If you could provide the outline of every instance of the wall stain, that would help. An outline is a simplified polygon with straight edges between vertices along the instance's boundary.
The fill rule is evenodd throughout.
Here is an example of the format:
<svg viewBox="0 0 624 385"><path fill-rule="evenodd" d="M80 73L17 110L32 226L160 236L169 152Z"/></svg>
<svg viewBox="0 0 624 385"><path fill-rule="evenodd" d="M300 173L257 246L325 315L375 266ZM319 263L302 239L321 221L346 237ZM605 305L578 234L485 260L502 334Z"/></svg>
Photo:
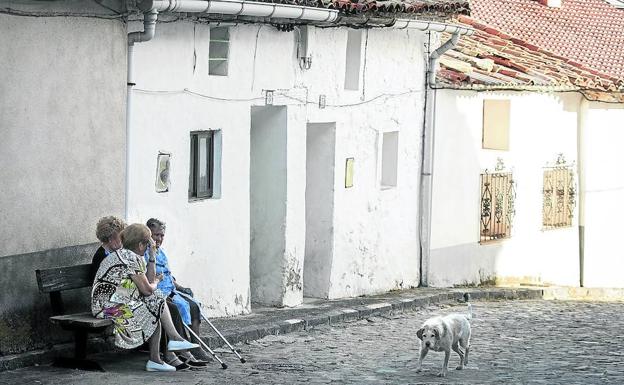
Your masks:
<svg viewBox="0 0 624 385"><path fill-rule="evenodd" d="M289 255L288 260L288 265L286 270L285 285L283 290L284 294L287 290L296 291L301 291L303 288L302 271L299 260L294 257L293 255Z"/></svg>

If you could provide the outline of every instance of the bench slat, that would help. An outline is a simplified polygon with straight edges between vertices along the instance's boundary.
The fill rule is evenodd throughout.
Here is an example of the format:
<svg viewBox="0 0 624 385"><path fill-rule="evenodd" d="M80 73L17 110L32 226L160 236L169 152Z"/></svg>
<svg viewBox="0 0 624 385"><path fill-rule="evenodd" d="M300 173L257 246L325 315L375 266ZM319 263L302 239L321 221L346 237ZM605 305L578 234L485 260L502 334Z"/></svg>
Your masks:
<svg viewBox="0 0 624 385"><path fill-rule="evenodd" d="M47 269L36 270L36 276L40 292L45 293L92 286L93 281L90 277L91 263L78 265L59 267Z"/></svg>
<svg viewBox="0 0 624 385"><path fill-rule="evenodd" d="M89 312L82 313L65 315L54 316L50 317L50 321L56 324L67 327L95 328L106 327L113 324L110 319L102 319L96 318Z"/></svg>

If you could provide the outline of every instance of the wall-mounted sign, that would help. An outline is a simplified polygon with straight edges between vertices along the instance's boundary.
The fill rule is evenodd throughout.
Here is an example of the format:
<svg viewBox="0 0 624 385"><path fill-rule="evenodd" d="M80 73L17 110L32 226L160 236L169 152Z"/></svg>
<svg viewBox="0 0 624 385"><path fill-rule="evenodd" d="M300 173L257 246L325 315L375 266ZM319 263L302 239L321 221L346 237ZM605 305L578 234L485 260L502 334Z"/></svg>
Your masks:
<svg viewBox="0 0 624 385"><path fill-rule="evenodd" d="M160 152L158 155L157 160L156 182L155 184L156 192L160 193L169 191L170 181L170 160L171 154L169 153Z"/></svg>
<svg viewBox="0 0 624 385"><path fill-rule="evenodd" d="M346 159L345 172L345 188L348 188L353 187L353 183L354 163L354 158L352 157Z"/></svg>

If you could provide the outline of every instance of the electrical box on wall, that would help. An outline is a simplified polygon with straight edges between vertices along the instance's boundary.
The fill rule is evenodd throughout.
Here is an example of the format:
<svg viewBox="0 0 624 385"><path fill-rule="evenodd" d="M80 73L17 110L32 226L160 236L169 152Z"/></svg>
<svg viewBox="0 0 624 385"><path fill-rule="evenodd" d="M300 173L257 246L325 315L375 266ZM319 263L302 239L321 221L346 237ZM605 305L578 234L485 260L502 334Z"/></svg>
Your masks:
<svg viewBox="0 0 624 385"><path fill-rule="evenodd" d="M308 39L309 35L309 27L306 25L302 25L297 27L297 32L299 32L294 35L297 37L297 56L299 63L301 69L311 69L312 59L309 49Z"/></svg>

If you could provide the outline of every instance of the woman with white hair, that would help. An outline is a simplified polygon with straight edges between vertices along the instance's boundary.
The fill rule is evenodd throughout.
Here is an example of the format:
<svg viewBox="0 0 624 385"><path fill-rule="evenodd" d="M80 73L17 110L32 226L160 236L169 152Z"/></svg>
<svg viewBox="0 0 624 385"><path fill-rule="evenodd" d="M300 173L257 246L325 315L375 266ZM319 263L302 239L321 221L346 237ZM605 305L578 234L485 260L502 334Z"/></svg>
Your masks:
<svg viewBox="0 0 624 385"><path fill-rule="evenodd" d="M121 348L130 349L137 347L147 341L150 345L150 359L146 365L146 371L175 371L176 368L162 361L160 357L159 341L162 327L169 338L167 351L182 351L199 347L199 345L188 342L178 333L173 325L169 311L165 303L165 296L156 288L162 277L155 274L155 259L149 258L147 266L143 257L146 251L154 249L149 228L142 224L131 224L121 232L121 238L124 248L114 251L103 260L96 274L92 290L92 312L95 317L112 319L114 325L115 345Z"/></svg>

